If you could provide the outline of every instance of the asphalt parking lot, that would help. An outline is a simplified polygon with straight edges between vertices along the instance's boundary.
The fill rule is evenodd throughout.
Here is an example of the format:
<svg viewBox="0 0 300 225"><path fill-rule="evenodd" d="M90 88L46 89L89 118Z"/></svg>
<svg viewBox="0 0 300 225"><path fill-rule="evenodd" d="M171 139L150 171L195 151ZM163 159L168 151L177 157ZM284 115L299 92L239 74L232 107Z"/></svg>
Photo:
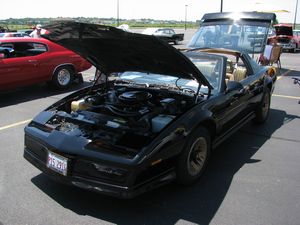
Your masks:
<svg viewBox="0 0 300 225"><path fill-rule="evenodd" d="M94 68L84 72L84 83L79 87L75 84L69 92L60 92L53 90L42 84L0 94L0 141L1 145L0 154L0 225L71 224L162 224L166 225L177 224L273 224L300 225L300 215L300 103L300 86L293 84L291 77L300 77L299 53L283 53L281 59L283 68L280 72L274 93L272 97L270 116L266 124L259 126L248 124L222 144L214 151L207 170L203 177L194 185L190 187L182 187L174 183L145 194L133 200L120 200L72 187L61 185L49 179L29 163L23 159L23 130L26 124L39 112L48 106L76 89L90 84L89 80L93 77ZM186 41L178 47L184 47L195 30L186 30Z"/></svg>

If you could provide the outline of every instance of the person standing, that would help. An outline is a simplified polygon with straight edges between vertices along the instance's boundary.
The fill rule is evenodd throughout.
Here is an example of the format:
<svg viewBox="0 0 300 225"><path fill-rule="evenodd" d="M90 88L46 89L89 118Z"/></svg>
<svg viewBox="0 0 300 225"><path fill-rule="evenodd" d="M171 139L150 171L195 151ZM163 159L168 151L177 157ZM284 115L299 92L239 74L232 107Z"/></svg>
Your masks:
<svg viewBox="0 0 300 225"><path fill-rule="evenodd" d="M37 24L34 30L30 33L30 37L37 38L41 38L42 31L42 27L41 24Z"/></svg>

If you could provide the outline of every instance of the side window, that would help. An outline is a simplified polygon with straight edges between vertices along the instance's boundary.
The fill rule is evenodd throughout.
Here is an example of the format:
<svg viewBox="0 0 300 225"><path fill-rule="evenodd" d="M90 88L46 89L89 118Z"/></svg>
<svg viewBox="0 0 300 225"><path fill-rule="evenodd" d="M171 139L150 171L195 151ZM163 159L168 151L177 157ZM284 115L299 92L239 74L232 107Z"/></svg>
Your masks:
<svg viewBox="0 0 300 225"><path fill-rule="evenodd" d="M172 29L169 30L170 34L175 34L174 30L170 30Z"/></svg>
<svg viewBox="0 0 300 225"><path fill-rule="evenodd" d="M43 53L47 51L47 46L41 43L25 42L16 42L18 43L11 44L8 46L6 45L5 47L10 47L14 49L14 54L10 56L12 57L26 57L38 55Z"/></svg>
<svg viewBox="0 0 300 225"><path fill-rule="evenodd" d="M242 58L238 56L236 57L232 55L225 56L227 56L226 71L226 76L225 81L239 81L244 80L249 74L249 70L248 72L247 67L244 62Z"/></svg>
<svg viewBox="0 0 300 225"><path fill-rule="evenodd" d="M247 75L249 75L247 69L247 68L242 58L238 58L240 59L237 59L237 63L235 64L233 74L235 82L236 81L240 81L246 78Z"/></svg>
<svg viewBox="0 0 300 225"><path fill-rule="evenodd" d="M2 42L1 47L13 48L14 47L12 43L3 43Z"/></svg>
<svg viewBox="0 0 300 225"><path fill-rule="evenodd" d="M3 49L0 51L1 57L1 59L9 58L13 57L14 53L13 47L15 46L11 43L2 43L0 46L1 47L6 48L8 49Z"/></svg>
<svg viewBox="0 0 300 225"><path fill-rule="evenodd" d="M8 56L8 51L5 49L1 49L0 47L0 60L3 59L7 58Z"/></svg>
<svg viewBox="0 0 300 225"><path fill-rule="evenodd" d="M46 45L45 45L41 43L33 43L33 46L35 50L39 50L43 52L46 52L47 50L47 49Z"/></svg>
<svg viewBox="0 0 300 225"><path fill-rule="evenodd" d="M159 29L155 32L158 34L163 34L164 32L164 30L160 29Z"/></svg>

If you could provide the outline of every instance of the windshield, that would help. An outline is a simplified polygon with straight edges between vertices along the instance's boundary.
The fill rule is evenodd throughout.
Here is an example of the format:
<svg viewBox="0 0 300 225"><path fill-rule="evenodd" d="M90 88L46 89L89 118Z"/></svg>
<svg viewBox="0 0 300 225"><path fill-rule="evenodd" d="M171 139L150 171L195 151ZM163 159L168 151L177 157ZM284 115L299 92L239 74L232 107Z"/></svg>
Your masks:
<svg viewBox="0 0 300 225"><path fill-rule="evenodd" d="M136 72L128 71L130 72L125 72L119 75L117 81L123 81L132 82L132 84L145 85L146 87L155 86L159 88L160 86L166 88L181 90L188 92L196 93L199 86L199 84L196 80L180 78L181 77L167 75L148 73L140 72ZM205 54L195 54L191 53L186 55L195 65L205 77L213 87L212 94L217 92L220 89L222 69L223 65L221 57L213 55ZM208 87L201 85L200 91L205 94L209 93L208 92Z"/></svg>
<svg viewBox="0 0 300 225"><path fill-rule="evenodd" d="M144 85L148 87L167 88L180 90L184 89L192 91L195 94L199 85L197 81L195 80L185 79L174 76L170 76L166 75L149 73L139 72L129 71L123 73L119 75L117 81L125 81L130 82L133 84L140 85ZM203 90L207 90L207 87L206 89L204 88Z"/></svg>
<svg viewBox="0 0 300 225"><path fill-rule="evenodd" d="M268 28L264 26L253 25L245 24L231 23L233 24L227 23L229 24L216 24L202 25L192 39L188 46L192 48L223 48L232 49L240 51L244 51L248 53L258 53L263 52L264 45L268 34Z"/></svg>
<svg viewBox="0 0 300 225"><path fill-rule="evenodd" d="M212 93L216 93L220 88L222 76L223 67L222 58L218 56L212 54L208 54L202 53L201 55L197 54L189 53L191 54L186 54L186 55L194 64L200 71L205 77L213 88Z"/></svg>

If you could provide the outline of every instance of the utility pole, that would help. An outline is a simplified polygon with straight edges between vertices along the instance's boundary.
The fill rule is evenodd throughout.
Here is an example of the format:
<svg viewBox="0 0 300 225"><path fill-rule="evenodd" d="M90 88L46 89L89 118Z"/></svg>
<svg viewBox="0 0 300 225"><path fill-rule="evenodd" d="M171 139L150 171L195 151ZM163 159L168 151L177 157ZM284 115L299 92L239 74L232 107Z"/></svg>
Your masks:
<svg viewBox="0 0 300 225"><path fill-rule="evenodd" d="M220 12L223 12L223 0L221 0L221 3ZM297 1L298 1L299 0L297 0Z"/></svg>
<svg viewBox="0 0 300 225"><path fill-rule="evenodd" d="M117 0L117 26L119 26L119 0Z"/></svg>
<svg viewBox="0 0 300 225"><path fill-rule="evenodd" d="M187 28L187 9L188 5L185 5L185 31Z"/></svg>
<svg viewBox="0 0 300 225"><path fill-rule="evenodd" d="M295 26L296 28L297 16L298 2L298 0L296 0L296 6L295 11L294 24L293 28L296 29Z"/></svg>

